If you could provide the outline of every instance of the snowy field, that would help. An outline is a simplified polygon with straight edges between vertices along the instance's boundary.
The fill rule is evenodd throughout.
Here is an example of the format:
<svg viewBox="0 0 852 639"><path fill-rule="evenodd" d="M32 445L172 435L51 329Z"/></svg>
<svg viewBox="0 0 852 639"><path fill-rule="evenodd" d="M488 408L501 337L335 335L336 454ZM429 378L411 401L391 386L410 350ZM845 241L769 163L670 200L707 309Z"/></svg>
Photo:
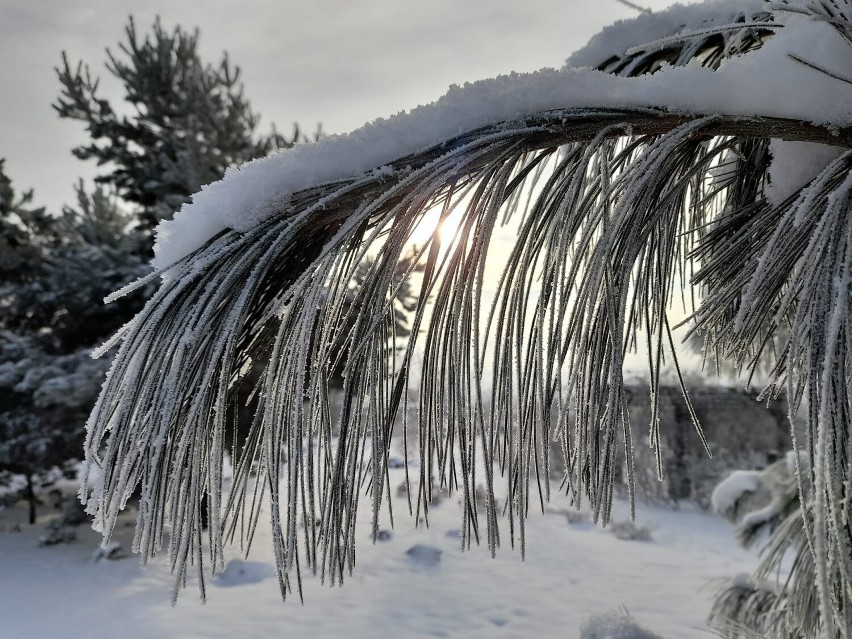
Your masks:
<svg viewBox="0 0 852 639"><path fill-rule="evenodd" d="M49 506L40 506L38 525L27 526L25 503L0 511L0 635L5 639L52 637L74 638L329 637L578 637L580 628L590 615L624 607L641 626L668 638L712 637L705 624L715 579L753 570L757 558L737 547L730 524L718 517L687 506L678 510L640 503L636 525L650 529L651 541L624 540L569 511L568 504L557 496L544 515L535 514L528 520L526 562L506 546L492 560L485 546L462 552L457 531L461 520L457 497L448 497L430 509L429 526L416 528L408 515L405 497L394 494L395 528L388 539L372 545L367 516L359 522L356 571L341 588L329 588L310 576L304 581L305 605L295 595L282 605L273 568L274 563L268 529L262 524L247 562L242 563L236 547L226 573L209 584L207 605L200 605L195 582L182 592L176 608L170 606L171 578L162 562L142 569L136 557L92 562L100 538L85 526L79 528L76 543L37 547L46 522L57 515ZM115 536L128 549L135 515L130 509ZM628 520L626 502L618 501L613 522ZM441 551L436 564L431 551L406 553L417 544ZM404 482L404 470L390 470L394 488ZM508 525L503 525L503 539L507 539Z"/></svg>

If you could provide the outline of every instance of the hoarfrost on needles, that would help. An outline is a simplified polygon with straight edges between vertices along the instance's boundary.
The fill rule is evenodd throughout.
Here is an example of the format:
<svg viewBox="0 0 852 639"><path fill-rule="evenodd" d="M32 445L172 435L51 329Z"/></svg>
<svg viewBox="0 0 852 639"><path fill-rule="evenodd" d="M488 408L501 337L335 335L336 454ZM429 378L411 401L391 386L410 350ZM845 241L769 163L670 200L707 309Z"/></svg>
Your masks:
<svg viewBox="0 0 852 639"><path fill-rule="evenodd" d="M573 500L586 499L597 523L610 524L618 441L631 442L624 379L625 352L641 329L648 336L651 442L659 476L663 468L659 390L665 361L677 362L667 310L688 273L703 295L689 322L716 349L752 371L763 349L772 348L779 358L767 394L786 386L792 416L807 402L809 469L770 481L777 469L733 475L713 496L716 510L742 510L759 486L773 501L745 522L759 529L775 526L801 500L815 515L802 523L816 574L796 581L803 589L817 587L819 615L809 613L807 626L833 636L832 625L852 627L852 613L831 601L852 582L848 545L849 394L848 333L852 284L851 151L831 161L830 148L780 143L766 153L772 137L848 146L852 130L852 81L845 80L852 24L834 24L828 0L777 5L750 17L741 11L723 34L697 10L675 59L667 54L671 26L653 27L656 41L625 56L626 69L539 70L458 86L430 105L230 170L158 229L155 265L165 280L142 312L109 343L121 345L88 425L87 458L105 471L88 501L97 523L109 534L127 494L142 483L136 547L149 559L161 548L165 525L171 526L169 556L179 582L201 551L202 503L207 497L211 572L224 571L224 529L243 520L254 531L261 502L223 501L222 461L235 378L244 351L263 363L254 391L258 400L231 494L248 495L255 480L268 487L275 562L283 596L300 572L299 548L305 541L305 564L337 584L355 564L354 525L360 487L372 480L372 538L377 540L392 435L417 369L420 381L418 427L421 476L464 487L462 540L478 537L480 477L484 477L483 534L492 553L501 545L493 473L511 478L505 503L512 539L525 554L527 504L550 497L548 442L561 437L566 484ZM436 205L463 216L445 256L437 232L423 248L422 294L412 309L412 331L397 335L390 317L405 246ZM501 221L517 212L523 217L489 309L484 293L490 243ZM343 411L335 417L327 381L343 364ZM802 157L813 165L814 179L789 199ZM632 446L623 447L631 507L635 486ZM703 443L710 450L681 379L685 403ZM768 179L783 202L774 208L764 197ZM351 304L350 282L357 282L357 304ZM373 246L377 257L358 271Z"/></svg>

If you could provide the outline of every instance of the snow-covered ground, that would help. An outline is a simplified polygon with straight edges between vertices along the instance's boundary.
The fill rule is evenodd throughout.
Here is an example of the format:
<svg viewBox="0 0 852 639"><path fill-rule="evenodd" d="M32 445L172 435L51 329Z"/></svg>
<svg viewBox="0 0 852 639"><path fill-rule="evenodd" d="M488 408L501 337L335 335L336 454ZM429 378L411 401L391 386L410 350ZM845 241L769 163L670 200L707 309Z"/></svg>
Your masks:
<svg viewBox="0 0 852 639"><path fill-rule="evenodd" d="M430 509L430 526L417 528L407 515L405 497L394 496L395 527L389 540L371 544L368 517L359 522L356 570L343 587L330 589L313 578L305 578L303 606L295 595L281 604L267 526L261 526L247 562L242 564L236 548L226 573L208 586L208 604L200 605L194 582L182 593L176 607L170 607L171 578L162 562L142 569L134 556L114 561L91 561L100 538L85 526L78 529L79 540L71 544L38 548L37 540L54 511L42 505L38 525L26 525L24 503L0 512L0 636L6 639L52 637L76 638L309 637L577 637L580 626L593 614L625 607L639 624L667 638L709 637L705 622L712 595L714 579L752 570L757 558L737 547L731 526L721 518L692 508L672 509L640 503L637 524L651 529L652 541L626 541L582 518L567 517L568 504L556 497L544 515L533 515L528 522L526 562L506 546L492 560L485 547L461 552L458 534L460 515L456 497L450 497ZM435 566L406 552L418 543L442 551ZM131 511L117 529L116 538L128 549L133 529ZM626 502L616 502L615 523L628 519ZM403 469L392 469L393 487L403 483Z"/></svg>

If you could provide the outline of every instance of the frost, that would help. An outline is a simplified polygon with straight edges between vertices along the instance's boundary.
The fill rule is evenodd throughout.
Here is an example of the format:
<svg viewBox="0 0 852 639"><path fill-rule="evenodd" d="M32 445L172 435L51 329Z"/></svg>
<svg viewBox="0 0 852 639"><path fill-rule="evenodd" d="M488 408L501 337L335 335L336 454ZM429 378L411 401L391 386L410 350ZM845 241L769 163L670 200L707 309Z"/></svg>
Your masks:
<svg viewBox="0 0 852 639"><path fill-rule="evenodd" d="M848 144L852 119L852 86L840 80L849 47L824 13L830 5L812 1L806 8L783 4L757 38L740 34L742 45L702 60L706 31L684 43L685 58L632 78L585 69L516 74L454 88L434 104L231 170L159 230L156 264L164 270L163 284L136 318L112 341L120 347L88 426L87 460L103 472L88 501L97 523L108 535L128 494L142 484L135 548L151 559L167 540L177 586L193 564L214 574L224 569L225 531L239 529L246 546L261 515L258 485L269 502L274 556L283 596L307 568L337 585L355 564L355 512L369 499L372 539L378 538L384 495L390 495L390 440L409 399L418 404L416 423L398 425L414 439L401 456L419 456L420 489L408 508L426 517L433 490L457 487L462 503L461 542L481 539L492 552L510 545L525 553L526 519L534 504L550 499L550 471L561 473L573 507L587 507L595 523L611 523L615 470L623 466L630 498L636 486L624 378L625 353L645 335L652 402L650 440L662 476L660 382L666 362L678 363L668 309L687 278L702 295L688 323L737 366L753 369L766 349L778 357L767 398L786 386L792 415L808 403L807 450L816 452L807 472L768 471L737 476L713 497L717 509L744 510L758 485L780 500L753 515L741 533L752 539L792 522L806 529L815 580L825 623L832 614L832 592L847 592L852 570L848 540L848 337L852 255L850 152L827 165L800 195L774 208L763 198L772 136ZM401 335L388 317L400 288L397 270L417 228L433 213L459 217L446 241L434 233L422 248L421 295L411 306L411 330ZM260 375L250 386L257 403L227 500L223 500L223 459L236 370ZM518 231L508 251L489 243L510 216ZM814 522L792 517L799 490L813 497ZM328 380L342 367L342 410L333 410ZM485 291L492 255L502 270L496 291ZM559 442L563 467L550 469L551 445ZM199 536L204 503L208 506L210 537ZM686 404L700 438L702 433L680 374ZM494 484L498 471L508 478L505 496ZM497 524L502 512L509 520L508 540ZM778 162L778 182L794 179ZM244 368L246 355L257 361L257 371Z"/></svg>

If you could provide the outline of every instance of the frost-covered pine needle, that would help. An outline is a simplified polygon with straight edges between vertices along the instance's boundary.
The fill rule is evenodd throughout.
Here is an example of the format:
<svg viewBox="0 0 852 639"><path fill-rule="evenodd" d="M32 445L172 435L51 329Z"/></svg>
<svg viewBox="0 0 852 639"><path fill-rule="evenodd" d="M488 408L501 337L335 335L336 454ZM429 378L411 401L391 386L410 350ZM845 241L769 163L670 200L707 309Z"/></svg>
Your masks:
<svg viewBox="0 0 852 639"><path fill-rule="evenodd" d="M851 625L852 539L850 532L850 284L852 280L852 153L846 152L780 204L766 200L770 138L851 147L850 123L743 113L668 111L655 105L611 107L612 94L600 94L607 108L570 104L463 130L351 178L324 180L272 199L257 222L239 231L227 228L165 271L162 285L140 314L112 341L119 351L88 425L87 459L101 474L87 504L107 537L130 494L142 489L135 547L147 560L166 547L178 585L185 581L189 565L221 571L225 543L236 538L247 549L268 495L281 594L297 588L305 569L339 584L355 565L355 516L369 510L375 535L388 492L388 457L393 437L403 436L410 454L420 454L411 510L426 517L433 488L461 494L465 542L525 546L524 519L548 499L552 442L563 451L564 491L608 523L618 465L625 458L631 496L633 451L622 373L626 354L641 333L646 337L652 398L649 438L660 462L657 393L665 363L677 364L668 312L689 279L701 301L686 324L741 369L752 369L768 349L776 353L769 395L786 386L792 415L806 405L810 425L803 449L811 462L800 474L802 495L810 496L801 527L813 563L820 613L794 593L784 602L807 611L809 627L848 638ZM806 2L802 11L734 12L728 29L695 25L694 34L659 30L650 39L666 44L664 53L641 47L601 65L608 73L639 77L666 62L680 67L695 59L710 70L755 54L771 36L770 24L793 12L786 35L801 17L829 23L844 39L848 31L847 2ZM410 331L399 331L393 318L405 286L420 292L410 311ZM497 256L491 241L506 219L518 228L512 251ZM406 261L414 238L436 210L442 230L432 233ZM228 448L234 456L234 485L223 497L223 459ZM496 259L502 270L493 299L486 295L486 274ZM418 404L416 423L399 432L411 398ZM508 485L506 502L497 499L495 481L501 473ZM339 401L328 380L341 377ZM508 519L508 537L498 530L502 515ZM801 64L798 72L829 77Z"/></svg>

